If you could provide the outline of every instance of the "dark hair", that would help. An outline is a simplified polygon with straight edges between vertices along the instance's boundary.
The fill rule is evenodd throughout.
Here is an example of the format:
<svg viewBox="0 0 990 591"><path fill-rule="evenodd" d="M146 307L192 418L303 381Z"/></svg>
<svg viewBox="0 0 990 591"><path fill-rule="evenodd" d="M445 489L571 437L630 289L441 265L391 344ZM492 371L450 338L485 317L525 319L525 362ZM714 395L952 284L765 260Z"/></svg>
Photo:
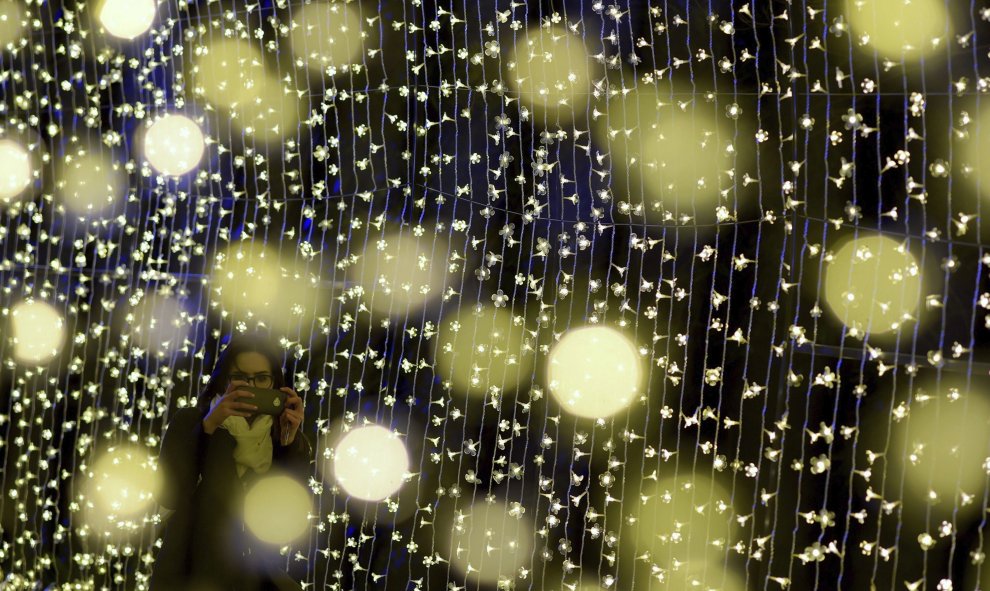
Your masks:
<svg viewBox="0 0 990 591"><path fill-rule="evenodd" d="M197 407L203 417L209 412L210 405L215 395L224 393L226 386L226 379L234 365L237 357L240 353L253 352L259 353L266 357L272 366L273 384L272 388L277 390L287 385L282 365L282 355L279 349L272 341L268 335L259 331L259 332L237 334L232 336L226 346L220 353L215 366L206 385L199 395L197 401Z"/></svg>

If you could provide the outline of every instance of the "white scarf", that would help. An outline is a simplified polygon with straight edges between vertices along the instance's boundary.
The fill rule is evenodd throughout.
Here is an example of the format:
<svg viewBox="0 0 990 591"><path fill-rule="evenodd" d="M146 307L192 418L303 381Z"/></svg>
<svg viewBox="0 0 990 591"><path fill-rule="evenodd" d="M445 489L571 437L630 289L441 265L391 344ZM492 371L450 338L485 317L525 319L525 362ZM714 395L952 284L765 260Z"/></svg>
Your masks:
<svg viewBox="0 0 990 591"><path fill-rule="evenodd" d="M270 432L274 420L271 415L261 414L254 419L253 423L249 425L245 417L237 416L228 416L220 427L227 430L235 439L237 443L234 452L234 458L238 477L242 477L249 468L259 474L267 472L272 465L273 444ZM211 403L210 411L220 402L221 396L217 395Z"/></svg>

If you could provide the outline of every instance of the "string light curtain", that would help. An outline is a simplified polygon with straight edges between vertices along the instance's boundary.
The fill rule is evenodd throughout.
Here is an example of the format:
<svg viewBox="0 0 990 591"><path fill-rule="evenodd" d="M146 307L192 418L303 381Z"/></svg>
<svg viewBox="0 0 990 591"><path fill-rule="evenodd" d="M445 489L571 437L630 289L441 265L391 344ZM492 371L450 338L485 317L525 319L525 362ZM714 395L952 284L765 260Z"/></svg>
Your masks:
<svg viewBox="0 0 990 591"><path fill-rule="evenodd" d="M263 481L254 510L257 538L280 549L285 568L307 589L536 590L977 589L990 585L984 561L990 458L986 193L989 5L980 0L559 0L103 0L92 2L0 0L0 308L0 441L3 445L0 568L9 589L145 589L168 513L154 502L162 431L175 410L193 405L229 335L259 329L280 343L291 384L305 399L305 433L316 443L310 479L300 487Z"/></svg>

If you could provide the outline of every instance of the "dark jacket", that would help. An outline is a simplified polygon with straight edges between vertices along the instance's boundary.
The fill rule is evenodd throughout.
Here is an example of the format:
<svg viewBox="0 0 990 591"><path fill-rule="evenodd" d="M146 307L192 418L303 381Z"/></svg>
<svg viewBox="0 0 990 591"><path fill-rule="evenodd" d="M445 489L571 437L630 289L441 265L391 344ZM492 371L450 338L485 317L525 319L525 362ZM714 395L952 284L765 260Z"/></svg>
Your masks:
<svg viewBox="0 0 990 591"><path fill-rule="evenodd" d="M164 434L159 460L163 483L156 500L164 507L175 510L166 521L162 542L153 565L149 591L206 590L259 591L265 589L300 589L278 566L285 563L277 549L257 541L243 526L242 513L245 487L238 476L233 456L236 440L227 430L218 428L213 434L207 434L203 428L201 411L194 407L179 409L172 417ZM273 458L271 470L264 475L289 474L305 485L311 472L312 446L300 429L290 446L282 447L275 436L273 424ZM250 557L242 555L250 547ZM245 477L253 475L250 469Z"/></svg>

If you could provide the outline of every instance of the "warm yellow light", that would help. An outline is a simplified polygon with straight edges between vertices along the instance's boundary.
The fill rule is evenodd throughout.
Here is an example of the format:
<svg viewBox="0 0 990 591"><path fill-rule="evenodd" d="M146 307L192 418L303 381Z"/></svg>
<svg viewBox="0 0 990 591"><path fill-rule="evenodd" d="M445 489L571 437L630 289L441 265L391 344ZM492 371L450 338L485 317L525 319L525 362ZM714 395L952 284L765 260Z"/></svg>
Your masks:
<svg viewBox="0 0 990 591"><path fill-rule="evenodd" d="M302 326L308 327L312 325L311 315L316 311L324 309L323 297L327 291L323 286L320 276L311 272L307 273L301 264L279 258L278 250L272 247L265 247L259 242L245 240L234 243L217 256L212 278L224 308L223 316L232 313L239 319L250 320L255 319L281 331L295 330ZM221 228L221 236L228 236L228 229Z"/></svg>
<svg viewBox="0 0 990 591"><path fill-rule="evenodd" d="M683 563L674 563L665 568L663 572L663 582L651 586L659 590L666 591L746 591L745 581L725 563L723 557L714 555L710 557Z"/></svg>
<svg viewBox="0 0 990 591"><path fill-rule="evenodd" d="M290 34L291 50L297 61L315 71L327 71L332 75L341 71L342 67L360 58L366 35L362 30L362 23L358 9L349 4L316 2L294 9L292 17L294 25Z"/></svg>
<svg viewBox="0 0 990 591"><path fill-rule="evenodd" d="M437 342L437 363L438 375L443 379L448 379L458 392L482 396L496 389L496 395L505 390L513 389L522 381L531 378L534 360L534 351L527 345L525 327L521 322L517 324L512 315L507 309L493 306L481 306L474 308L462 308L444 319Z"/></svg>
<svg viewBox="0 0 990 591"><path fill-rule="evenodd" d="M277 304L280 294L286 293L280 288L284 278L278 260L277 252L253 243L241 245L231 245L218 259L218 264L214 274L224 306L228 308L240 308L241 312L247 311L249 316L259 314L266 319L274 318L273 304Z"/></svg>
<svg viewBox="0 0 990 591"><path fill-rule="evenodd" d="M131 40L141 35L149 30L156 16L157 8L155 0L105 0L99 15L100 21L107 32L116 37Z"/></svg>
<svg viewBox="0 0 990 591"><path fill-rule="evenodd" d="M246 40L229 38L219 38L210 41L202 52L194 57L193 73L196 93L202 95L211 103L225 109L232 124L250 135L260 140L280 139L287 133L295 134L299 116L300 104L295 89L285 88L277 73L266 68L266 61L260 49Z"/></svg>
<svg viewBox="0 0 990 591"><path fill-rule="evenodd" d="M160 473L153 469L153 462L147 450L135 446L127 445L108 449L94 464L90 475L89 490L97 512L97 519L104 521L119 518L137 517L152 506L156 492L161 484Z"/></svg>
<svg viewBox="0 0 990 591"><path fill-rule="evenodd" d="M441 235L412 236L407 232L392 232L381 238L369 237L355 264L348 269L348 278L363 289L366 304L373 314L399 316L414 312L423 307L431 299L440 297L445 285L447 269L445 261L448 255L448 245Z"/></svg>
<svg viewBox="0 0 990 591"><path fill-rule="evenodd" d="M25 11L20 0L0 0L0 48L8 48L16 44L24 37L24 32L26 28L25 15Z"/></svg>
<svg viewBox="0 0 990 591"><path fill-rule="evenodd" d="M478 500L465 512L458 512L451 526L442 528L441 533L446 539L441 547L450 552L448 558L452 566L471 581L495 585L500 589L509 588L517 577L519 569L534 563L533 540L536 534L532 519L526 514L526 507L519 503L504 504L501 500L490 503Z"/></svg>
<svg viewBox="0 0 990 591"><path fill-rule="evenodd" d="M76 154L67 155L58 168L56 184L57 194L66 207L78 214L86 214L97 213L114 205L127 189L127 174L111 157L97 152L90 152L80 149Z"/></svg>
<svg viewBox="0 0 990 591"><path fill-rule="evenodd" d="M593 418L604 418L616 414L631 404L641 392L641 364L635 346L623 333L605 326L587 326L567 331L560 340L551 350L549 360L549 386L552 394L565 410L580 417Z"/></svg>
<svg viewBox="0 0 990 591"><path fill-rule="evenodd" d="M572 33L560 25L553 25L547 28L540 26L532 26L511 49L507 61L510 72L508 79L510 86L518 95L521 103L529 107L544 110L552 110L555 116L570 119L575 112L585 112L591 88L592 63L581 37ZM484 50L494 57L498 57L499 49L492 40Z"/></svg>
<svg viewBox="0 0 990 591"><path fill-rule="evenodd" d="M589 580L578 583L573 587L565 584L559 587L559 591L607 591L607 588L589 579Z"/></svg>
<svg viewBox="0 0 990 591"><path fill-rule="evenodd" d="M960 164L957 168L962 174L954 174L953 179L962 179L980 199L984 208L990 201L990 132L990 111L984 106L979 107L974 104L972 110L959 117L956 130L963 136L956 136L954 145L958 150L955 160ZM956 204L954 195L954 208L961 210L953 232L958 237L968 232L974 231L977 217L974 213L981 202L973 200L961 201L966 205Z"/></svg>
<svg viewBox="0 0 990 591"><path fill-rule="evenodd" d="M189 118L179 114L171 114L158 119L147 131L144 142L145 156L154 168L166 175L182 175L194 169L199 165L205 150L205 138L199 126Z"/></svg>
<svg viewBox="0 0 990 591"><path fill-rule="evenodd" d="M633 506L624 524L625 535L635 543L636 556L648 552L652 561L660 568L671 570L679 563L696 564L711 560L719 566L729 547L735 544L736 527L733 522L734 514L729 490L707 474L687 474L662 477L651 485L645 483L642 491L637 495L638 503ZM679 576L687 576L689 569Z"/></svg>
<svg viewBox="0 0 990 591"><path fill-rule="evenodd" d="M876 235L862 237L846 242L835 253L825 272L824 290L827 307L840 321L861 334L865 331L879 334L899 329L905 321L910 320L918 307L922 284L921 274L916 259L899 242L887 237Z"/></svg>
<svg viewBox="0 0 990 591"><path fill-rule="evenodd" d="M332 467L334 478L351 496L368 501L380 501L394 494L401 488L409 468L408 453L405 446L396 434L381 426L370 425L353 429L341 438L335 447Z"/></svg>
<svg viewBox="0 0 990 591"><path fill-rule="evenodd" d="M14 356L17 361L24 363L45 363L58 355L65 341L67 331L64 318L52 305L29 298L15 305L11 310Z"/></svg>
<svg viewBox="0 0 990 591"><path fill-rule="evenodd" d="M289 543L303 535L308 526L312 503L307 489L295 480L286 476L268 476L259 480L248 490L244 502L244 518L246 526L260 540L269 544L280 545Z"/></svg>
<svg viewBox="0 0 990 591"><path fill-rule="evenodd" d="M628 196L617 199L617 212L654 223L674 223L683 221L685 217L706 223L724 221L735 215L733 200L721 193L732 186L733 180L728 173L738 165L732 142L735 133L730 120L717 114L709 104L699 100L687 101L658 96L654 89L635 91L608 101L607 111L593 121L594 132L599 141L608 143L613 166L629 171L623 177Z"/></svg>
<svg viewBox="0 0 990 591"><path fill-rule="evenodd" d="M33 180L34 173L29 152L18 143L12 140L0 140L0 162L4 163L0 171L0 202L6 204L21 196Z"/></svg>
<svg viewBox="0 0 990 591"><path fill-rule="evenodd" d="M903 415L899 412L894 416L903 416L893 426L893 439L887 458L901 463L907 488L913 498L925 504L935 500L943 513L978 510L990 465L987 451L990 444L990 403L984 393L948 385L930 388L926 384L917 390L909 414ZM959 504L963 495L975 495L970 503ZM937 500L930 497L931 491L937 495Z"/></svg>
<svg viewBox="0 0 990 591"><path fill-rule="evenodd" d="M943 48L951 38L947 29L949 21L945 3L941 0L845 0L845 12L857 45L867 50L876 49L884 56L896 59L902 58L914 60ZM867 44L862 44L864 37L869 40Z"/></svg>

